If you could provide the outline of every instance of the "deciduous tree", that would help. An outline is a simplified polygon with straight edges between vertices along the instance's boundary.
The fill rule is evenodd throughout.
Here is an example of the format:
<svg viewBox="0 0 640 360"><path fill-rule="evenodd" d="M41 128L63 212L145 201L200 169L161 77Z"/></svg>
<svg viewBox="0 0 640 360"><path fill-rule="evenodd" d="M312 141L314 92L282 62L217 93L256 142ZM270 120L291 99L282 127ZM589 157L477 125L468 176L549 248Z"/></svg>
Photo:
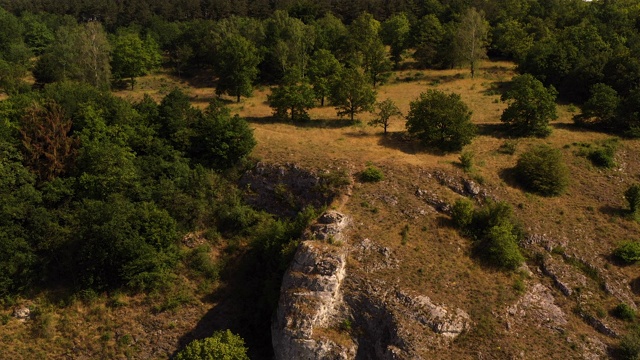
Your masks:
<svg viewBox="0 0 640 360"><path fill-rule="evenodd" d="M549 125L550 120L557 118L555 101L557 93L554 87L545 88L541 82L529 74L525 74L513 78L511 88L502 95L501 100L509 103L508 107L504 110L500 120L508 125L512 134L519 136L529 136L544 137L548 136L551 132Z"/></svg>
<svg viewBox="0 0 640 360"><path fill-rule="evenodd" d="M145 75L158 66L160 62L160 55L158 46L151 36L148 36L143 40L137 33L129 32L119 34L114 37L112 45L113 50L111 63L113 75L117 79L129 79L132 91L134 89L135 81L137 77Z"/></svg>
<svg viewBox="0 0 640 360"><path fill-rule="evenodd" d="M383 101L376 104L378 111L375 118L369 122L369 125L375 126L379 126L383 127L385 136L387 133L387 129L390 123L391 118L395 116L402 116L401 112L392 99L387 99Z"/></svg>
<svg viewBox="0 0 640 360"><path fill-rule="evenodd" d="M369 82L366 75L360 70L355 68L346 68L340 73L339 80L334 82L330 96L331 103L335 106L339 116L349 115L351 120L354 120L355 114L372 110L376 99L376 93Z"/></svg>
<svg viewBox="0 0 640 360"><path fill-rule="evenodd" d="M475 8L469 8L463 15L458 25L455 40L455 46L456 52L460 59L470 65L472 79L474 77L478 61L487 57L487 52L489 25L482 13L478 12Z"/></svg>
<svg viewBox="0 0 640 360"><path fill-rule="evenodd" d="M471 112L465 103L461 100L460 95L453 93L448 94L437 90L429 90L425 93L422 93L419 98L411 103L406 125L409 133L419 138L423 144L436 147L445 151L458 151L471 142L476 132L476 128L471 122Z"/></svg>
<svg viewBox="0 0 640 360"><path fill-rule="evenodd" d="M218 78L218 83L216 89L218 95L226 93L237 98L237 102L240 102L240 96L250 96L252 93L252 85L258 74L257 66L261 60L258 51L255 45L241 35L233 34L224 39L218 50L214 65Z"/></svg>

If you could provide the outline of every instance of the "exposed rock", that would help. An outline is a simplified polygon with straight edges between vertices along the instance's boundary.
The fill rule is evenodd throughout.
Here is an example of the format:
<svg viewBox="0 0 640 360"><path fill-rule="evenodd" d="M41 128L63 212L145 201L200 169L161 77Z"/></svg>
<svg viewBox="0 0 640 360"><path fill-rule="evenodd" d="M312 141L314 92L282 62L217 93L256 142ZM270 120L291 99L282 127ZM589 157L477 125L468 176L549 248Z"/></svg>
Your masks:
<svg viewBox="0 0 640 360"><path fill-rule="evenodd" d="M581 312L579 314L588 325L592 326L596 330L601 333L610 337L616 338L620 335L611 327L607 325L600 320L596 318L591 315Z"/></svg>
<svg viewBox="0 0 640 360"><path fill-rule="evenodd" d="M433 303L429 297L404 291L387 285L381 282L375 282L350 277L345 280L345 285L348 289L345 293L345 300L351 309L358 326L358 358L392 359L420 359L420 350L427 348L439 348L446 349L450 341L463 332L468 330L472 324L468 315L462 309L451 309L445 306Z"/></svg>
<svg viewBox="0 0 640 360"><path fill-rule="evenodd" d="M351 250L350 255L363 265L363 269L367 272L374 272L382 269L391 268L399 268L399 260L393 255L391 250L387 247L383 247L378 245L370 239L366 238L359 243L353 246Z"/></svg>
<svg viewBox="0 0 640 360"><path fill-rule="evenodd" d="M447 202L441 199L435 194L426 190L421 190L423 189L417 188L415 194L416 196L432 207L437 211L445 214L450 215L451 211L451 205Z"/></svg>
<svg viewBox="0 0 640 360"><path fill-rule="evenodd" d="M25 321L31 317L31 313L29 308L25 306L21 306L14 308L12 316L14 317L20 321L24 322Z"/></svg>
<svg viewBox="0 0 640 360"><path fill-rule="evenodd" d="M557 261L552 256L547 256L543 261L542 265L541 265L543 273L551 278L556 286L564 295L568 296L572 295L574 289L586 286L587 278L583 275L579 273L572 267L563 262Z"/></svg>
<svg viewBox="0 0 640 360"><path fill-rule="evenodd" d="M478 184L471 180L467 179L463 180L463 185L466 193L472 196L476 196L480 194L481 190Z"/></svg>
<svg viewBox="0 0 640 360"><path fill-rule="evenodd" d="M272 340L276 359L350 359L355 357L356 348L354 343L339 344L330 339L314 336L314 330L330 327L340 308L342 301L340 290L345 274L347 246L339 247L320 242L304 241L299 247L290 267L283 279L277 313L272 325ZM321 217L322 225L338 232L338 236L348 221L345 216L336 212L332 212Z"/></svg>
<svg viewBox="0 0 640 360"><path fill-rule="evenodd" d="M330 180L314 172L300 167L295 164L271 164L260 162L253 169L244 173L239 182L241 188L246 190L245 199L249 204L273 214L291 217L295 216L299 210L308 206L320 207L330 203L338 194L331 189Z"/></svg>
<svg viewBox="0 0 640 360"><path fill-rule="evenodd" d="M313 239L322 240L327 240L342 241L343 239L342 231L348 224L348 217L345 216L336 211L328 211L318 219L318 223L311 226L311 231Z"/></svg>
<svg viewBox="0 0 640 360"><path fill-rule="evenodd" d="M567 323L566 317L562 309L555 304L555 300L549 288L539 283L535 283L528 290L518 302L507 308L507 329L512 330L515 324L532 323L539 327L544 327L555 330L562 330Z"/></svg>

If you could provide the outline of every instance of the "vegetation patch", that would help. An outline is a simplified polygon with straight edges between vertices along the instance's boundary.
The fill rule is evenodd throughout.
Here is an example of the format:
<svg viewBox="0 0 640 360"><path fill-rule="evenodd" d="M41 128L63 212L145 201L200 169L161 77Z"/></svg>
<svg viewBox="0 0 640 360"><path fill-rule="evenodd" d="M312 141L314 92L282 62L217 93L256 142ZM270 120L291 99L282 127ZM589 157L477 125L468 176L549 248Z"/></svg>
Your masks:
<svg viewBox="0 0 640 360"><path fill-rule="evenodd" d="M515 169L515 173L518 180L526 189L544 196L556 196L562 194L568 186L569 180L569 174L568 169L564 163L560 151L547 145L538 145L522 154L518 160Z"/></svg>

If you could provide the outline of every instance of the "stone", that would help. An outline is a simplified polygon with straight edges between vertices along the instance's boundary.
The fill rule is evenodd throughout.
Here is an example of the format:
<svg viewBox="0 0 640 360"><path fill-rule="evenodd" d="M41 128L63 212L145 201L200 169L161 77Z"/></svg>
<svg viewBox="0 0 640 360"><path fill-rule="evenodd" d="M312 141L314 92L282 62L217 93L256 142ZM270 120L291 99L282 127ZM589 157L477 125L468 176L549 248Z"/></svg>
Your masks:
<svg viewBox="0 0 640 360"><path fill-rule="evenodd" d="M13 316L15 318L23 322L30 318L31 314L29 308L25 306L20 306L15 308L14 307Z"/></svg>
<svg viewBox="0 0 640 360"><path fill-rule="evenodd" d="M480 194L481 190L478 184L471 180L467 179L463 181L465 192L472 196L476 196Z"/></svg>

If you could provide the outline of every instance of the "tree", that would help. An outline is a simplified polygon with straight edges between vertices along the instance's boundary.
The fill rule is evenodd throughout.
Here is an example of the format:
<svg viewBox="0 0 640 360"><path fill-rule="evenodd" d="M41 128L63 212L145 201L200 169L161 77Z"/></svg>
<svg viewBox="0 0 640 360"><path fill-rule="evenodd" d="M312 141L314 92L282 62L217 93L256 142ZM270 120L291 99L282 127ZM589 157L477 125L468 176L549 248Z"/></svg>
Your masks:
<svg viewBox="0 0 640 360"><path fill-rule="evenodd" d="M384 134L387 135L387 129L390 123L390 119L395 116L402 116L401 112L394 102L390 98L376 104L378 110L377 117L369 122L369 125L374 126L382 126L384 130Z"/></svg>
<svg viewBox="0 0 640 360"><path fill-rule="evenodd" d="M268 97L269 104L274 110L274 116L281 119L285 119L290 118L291 121L304 120L309 120L307 109L314 107L314 102L315 94L312 88L304 81L290 81L285 82L277 87L272 89L272 93Z"/></svg>
<svg viewBox="0 0 640 360"><path fill-rule="evenodd" d="M380 24L371 14L364 12L348 27L350 32L347 43L351 51L351 56L348 61L357 66L361 66L369 77L375 87L377 83L385 79L392 66L391 62L388 58L386 49L379 35Z"/></svg>
<svg viewBox="0 0 640 360"><path fill-rule="evenodd" d="M569 173L567 168L562 159L562 155L560 151L547 145L539 145L521 154L514 169L517 180L527 189L545 196L556 196L562 194L568 185L569 179Z"/></svg>
<svg viewBox="0 0 640 360"><path fill-rule="evenodd" d="M342 69L342 65L329 50L321 49L316 51L309 64L309 79L315 93L316 98L320 100L320 105L324 106L325 97L329 96L331 90L330 86Z"/></svg>
<svg viewBox="0 0 640 360"><path fill-rule="evenodd" d="M216 72L219 77L216 92L219 95L225 93L237 97L237 102L240 102L240 96L250 96L252 93L252 85L258 74L257 66L261 60L256 46L242 36L233 34L224 39L218 50L214 65Z"/></svg>
<svg viewBox="0 0 640 360"><path fill-rule="evenodd" d="M573 117L574 121L578 124L585 125L597 125L602 127L611 129L615 124L619 108L621 101L616 90L607 85L599 82L591 87L591 96L582 106L582 113Z"/></svg>
<svg viewBox="0 0 640 360"><path fill-rule="evenodd" d="M493 45L495 49L502 54L508 56L517 61L522 61L534 43L534 37L526 31L525 26L516 20L507 20L499 23L492 31Z"/></svg>
<svg viewBox="0 0 640 360"><path fill-rule="evenodd" d="M442 44L445 36L446 30L435 15L430 14L420 19L411 29L411 43L415 49L414 58L421 67L429 68L430 67L439 67L443 65Z"/></svg>
<svg viewBox="0 0 640 360"><path fill-rule="evenodd" d="M489 25L484 16L473 8L469 8L463 15L457 29L455 41L455 46L456 52L460 59L467 62L470 65L471 75L473 79L478 61L487 57L487 49Z"/></svg>
<svg viewBox="0 0 640 360"><path fill-rule="evenodd" d="M424 145L436 147L445 151L458 151L471 142L476 132L476 128L471 122L471 112L465 103L461 100L460 95L453 93L449 94L436 90L429 90L425 93L422 93L418 99L411 102L406 126L409 133L419 138Z"/></svg>
<svg viewBox="0 0 640 360"><path fill-rule="evenodd" d="M244 340L239 336L234 334L229 330L224 331L217 331L210 337L200 340L195 340L190 343L176 355L175 360L200 360L204 359L211 360L250 360L246 353L247 349L244 345Z"/></svg>
<svg viewBox="0 0 640 360"><path fill-rule="evenodd" d="M361 70L353 68L346 68L341 73L339 77L339 81L334 82L330 96L331 103L336 106L338 116L342 116L349 115L352 122L356 113L372 110L376 99L376 93L368 81L366 76Z"/></svg>
<svg viewBox="0 0 640 360"><path fill-rule="evenodd" d="M158 66L160 62L160 55L158 47L156 43L150 35L143 40L137 33L129 32L116 35L112 42L113 51L111 64L114 77L119 80L129 78L132 91L134 88L136 77L145 75Z"/></svg>
<svg viewBox="0 0 640 360"><path fill-rule="evenodd" d="M381 32L381 36L385 44L390 46L391 58L397 68L402 59L402 55L408 46L410 29L410 23L405 13L398 13L393 15L382 24Z"/></svg>
<svg viewBox="0 0 640 360"><path fill-rule="evenodd" d="M214 100L205 110L203 114L194 125L194 136L191 141L191 147L188 153L193 158L208 167L218 170L225 170L233 167L250 154L256 143L253 135L253 131L245 120L236 115L232 117L228 108L224 107L220 101Z"/></svg>
<svg viewBox="0 0 640 360"><path fill-rule="evenodd" d="M306 74L311 52L315 38L314 29L311 25L304 24L301 20L290 17L286 11L278 10L265 22L265 28L267 36L266 40L268 52L267 60L272 63L273 71L279 73L278 79L284 77L289 73L294 72L304 78Z"/></svg>
<svg viewBox="0 0 640 360"><path fill-rule="evenodd" d="M529 74L525 74L513 78L511 88L502 95L501 100L509 103L508 107L504 110L500 120L508 125L512 133L518 136L529 136L544 137L548 136L551 132L549 125L550 120L557 118L555 101L557 93L554 87L545 88L541 82Z"/></svg>
<svg viewBox="0 0 640 360"><path fill-rule="evenodd" d="M27 109L21 120L21 132L23 152L25 156L25 162L37 176L39 181L48 181L70 170L76 154L78 142L76 137L71 135L72 121L64 113L61 107L56 102L50 102L42 106L35 104Z"/></svg>

